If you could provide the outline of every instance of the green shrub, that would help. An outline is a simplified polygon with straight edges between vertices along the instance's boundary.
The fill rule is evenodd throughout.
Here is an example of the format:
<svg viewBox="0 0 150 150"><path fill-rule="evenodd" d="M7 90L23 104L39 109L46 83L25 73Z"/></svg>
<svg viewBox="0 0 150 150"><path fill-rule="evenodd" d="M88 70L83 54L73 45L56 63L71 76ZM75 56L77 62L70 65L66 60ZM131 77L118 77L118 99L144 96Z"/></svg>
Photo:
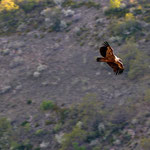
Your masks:
<svg viewBox="0 0 150 150"><path fill-rule="evenodd" d="M32 150L33 146L32 144L28 143L16 143L12 145L11 148L13 150Z"/></svg>
<svg viewBox="0 0 150 150"><path fill-rule="evenodd" d="M0 136L3 136L3 134L11 129L11 126L9 121L5 118L0 118Z"/></svg>
<svg viewBox="0 0 150 150"><path fill-rule="evenodd" d="M86 150L85 146L78 146L80 145L76 142L72 144L74 145L73 146L74 150Z"/></svg>
<svg viewBox="0 0 150 150"><path fill-rule="evenodd" d="M104 13L106 16L113 17L119 17L117 18L121 17L124 17L127 12L128 14L129 10L125 8L111 8L107 9Z"/></svg>
<svg viewBox="0 0 150 150"><path fill-rule="evenodd" d="M57 107L56 106L52 101L48 100L46 102L46 100L42 102L40 106L42 110L53 110Z"/></svg>
<svg viewBox="0 0 150 150"><path fill-rule="evenodd" d="M123 0L110 0L110 7L113 8L119 8L121 5L121 1Z"/></svg>
<svg viewBox="0 0 150 150"><path fill-rule="evenodd" d="M142 149L143 150L150 150L150 138L143 138L142 140L141 138L140 145Z"/></svg>
<svg viewBox="0 0 150 150"><path fill-rule="evenodd" d="M61 31L61 21L58 17L54 22L54 24L52 26L52 31L56 31L57 32Z"/></svg>
<svg viewBox="0 0 150 150"><path fill-rule="evenodd" d="M62 5L63 7L67 7L78 8L84 6L88 7L89 8L93 7L98 9L99 7L100 9L100 4L99 3L95 3L95 2L91 0L87 1L83 1L79 2L81 1L69 0L65 0L63 4Z"/></svg>
<svg viewBox="0 0 150 150"><path fill-rule="evenodd" d="M89 8L93 7L99 9L100 8L100 4L98 3L93 2L95 1L89 0L91 1L83 2L80 4L83 5L84 7L84 5Z"/></svg>
<svg viewBox="0 0 150 150"><path fill-rule="evenodd" d="M72 130L71 132L67 133L64 135L64 139L62 143L62 148L59 150L66 150L71 149L69 148L76 146L73 144L77 142L78 143L83 142L86 138L87 131L86 133L86 131L82 129L77 126L75 126Z"/></svg>
<svg viewBox="0 0 150 150"><path fill-rule="evenodd" d="M53 131L56 132L60 131L62 127L62 123L58 123L54 126Z"/></svg>
<svg viewBox="0 0 150 150"><path fill-rule="evenodd" d="M41 0L23 0L18 3L18 4L21 10L22 9L23 9L25 13L29 13L29 12L33 11L33 9L37 7L40 1Z"/></svg>
<svg viewBox="0 0 150 150"><path fill-rule="evenodd" d="M20 11L15 10L17 11L15 11L1 12L0 15L0 22L1 20L0 29L0 33L5 33L14 32L15 29L16 31L16 27L17 28L19 24L18 13Z"/></svg>
<svg viewBox="0 0 150 150"><path fill-rule="evenodd" d="M37 131L36 129L35 135L37 135L37 136L45 134L45 131L42 129L38 129Z"/></svg>
<svg viewBox="0 0 150 150"><path fill-rule="evenodd" d="M134 20L129 20L122 22L123 21L119 22L116 22L111 26L110 27L111 34L114 36L118 36L122 38L124 40L129 38L132 37L139 35L141 35L142 27L140 23Z"/></svg>
<svg viewBox="0 0 150 150"><path fill-rule="evenodd" d="M28 99L30 100L27 100L27 104L29 105L32 104L32 100Z"/></svg>
<svg viewBox="0 0 150 150"><path fill-rule="evenodd" d="M131 79L135 79L139 77L145 75L143 74L147 73L148 63L148 59L147 55L145 55L143 51L140 51L137 47L137 46L134 41L131 40L125 44L122 48L123 53L122 58L124 61L125 66L127 74L130 80Z"/></svg>
<svg viewBox="0 0 150 150"><path fill-rule="evenodd" d="M10 123L7 119L8 118L0 118L0 149L3 150L8 150L10 146L12 134L12 127Z"/></svg>
<svg viewBox="0 0 150 150"><path fill-rule="evenodd" d="M144 98L145 101L150 102L150 89L147 89L145 93Z"/></svg>

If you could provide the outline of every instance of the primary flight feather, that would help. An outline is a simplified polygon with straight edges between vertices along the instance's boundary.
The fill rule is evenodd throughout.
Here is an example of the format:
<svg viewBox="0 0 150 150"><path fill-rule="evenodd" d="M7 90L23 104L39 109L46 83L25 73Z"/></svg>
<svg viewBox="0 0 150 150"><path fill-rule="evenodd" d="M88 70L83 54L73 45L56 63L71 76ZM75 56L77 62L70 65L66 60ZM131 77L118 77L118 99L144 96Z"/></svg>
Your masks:
<svg viewBox="0 0 150 150"><path fill-rule="evenodd" d="M123 73L124 69L124 67L121 59L119 58L115 55L114 56L113 50L108 43L109 42L104 42L102 47L100 47L100 54L104 57L99 57L97 58L97 62L106 62L112 69L113 67L113 71L117 74L115 75Z"/></svg>

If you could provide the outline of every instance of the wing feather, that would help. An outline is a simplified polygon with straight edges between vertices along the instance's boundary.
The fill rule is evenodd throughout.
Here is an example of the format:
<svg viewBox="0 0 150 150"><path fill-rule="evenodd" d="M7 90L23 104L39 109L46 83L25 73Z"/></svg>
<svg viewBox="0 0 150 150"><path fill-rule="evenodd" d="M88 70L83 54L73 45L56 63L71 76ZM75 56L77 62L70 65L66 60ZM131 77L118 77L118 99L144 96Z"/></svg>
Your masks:
<svg viewBox="0 0 150 150"><path fill-rule="evenodd" d="M100 54L104 57L114 57L113 50L110 46L107 41L105 42L104 42L102 47L100 47Z"/></svg>
<svg viewBox="0 0 150 150"><path fill-rule="evenodd" d="M116 74L116 75L119 74L123 73L124 69L125 68L120 68L118 64L111 62L107 62L107 63L113 70Z"/></svg>

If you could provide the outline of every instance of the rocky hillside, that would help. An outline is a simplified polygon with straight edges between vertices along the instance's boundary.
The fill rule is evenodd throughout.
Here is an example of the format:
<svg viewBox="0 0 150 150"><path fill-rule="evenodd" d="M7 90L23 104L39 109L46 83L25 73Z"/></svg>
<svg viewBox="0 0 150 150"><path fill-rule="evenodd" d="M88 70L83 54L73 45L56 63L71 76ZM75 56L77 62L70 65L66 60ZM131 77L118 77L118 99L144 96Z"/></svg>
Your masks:
<svg viewBox="0 0 150 150"><path fill-rule="evenodd" d="M135 0L125 1L87 0L76 1L72 0L26 0L2 0L0 6L0 92L0 149L5 150L105 150L150 150L150 113L149 115L150 97L149 55L150 35L150 5L148 0L133 1ZM110 67L105 64L96 62L96 58L99 54L99 48L106 39L111 44L116 54L122 58L125 65L125 70L123 74L116 76ZM13 4L8 8L7 3Z"/></svg>

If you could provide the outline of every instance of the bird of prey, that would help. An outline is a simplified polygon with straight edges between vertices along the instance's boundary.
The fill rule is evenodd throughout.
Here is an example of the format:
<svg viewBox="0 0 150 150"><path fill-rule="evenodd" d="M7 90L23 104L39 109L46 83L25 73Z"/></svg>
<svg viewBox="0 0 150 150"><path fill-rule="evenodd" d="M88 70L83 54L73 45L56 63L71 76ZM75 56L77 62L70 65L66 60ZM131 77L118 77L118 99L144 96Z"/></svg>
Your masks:
<svg viewBox="0 0 150 150"><path fill-rule="evenodd" d="M124 67L121 59L119 58L115 55L114 55L112 47L109 45L107 41L105 42L104 42L102 47L100 47L100 54L104 57L97 57L97 62L105 62L112 68L116 75L123 73L124 69Z"/></svg>

